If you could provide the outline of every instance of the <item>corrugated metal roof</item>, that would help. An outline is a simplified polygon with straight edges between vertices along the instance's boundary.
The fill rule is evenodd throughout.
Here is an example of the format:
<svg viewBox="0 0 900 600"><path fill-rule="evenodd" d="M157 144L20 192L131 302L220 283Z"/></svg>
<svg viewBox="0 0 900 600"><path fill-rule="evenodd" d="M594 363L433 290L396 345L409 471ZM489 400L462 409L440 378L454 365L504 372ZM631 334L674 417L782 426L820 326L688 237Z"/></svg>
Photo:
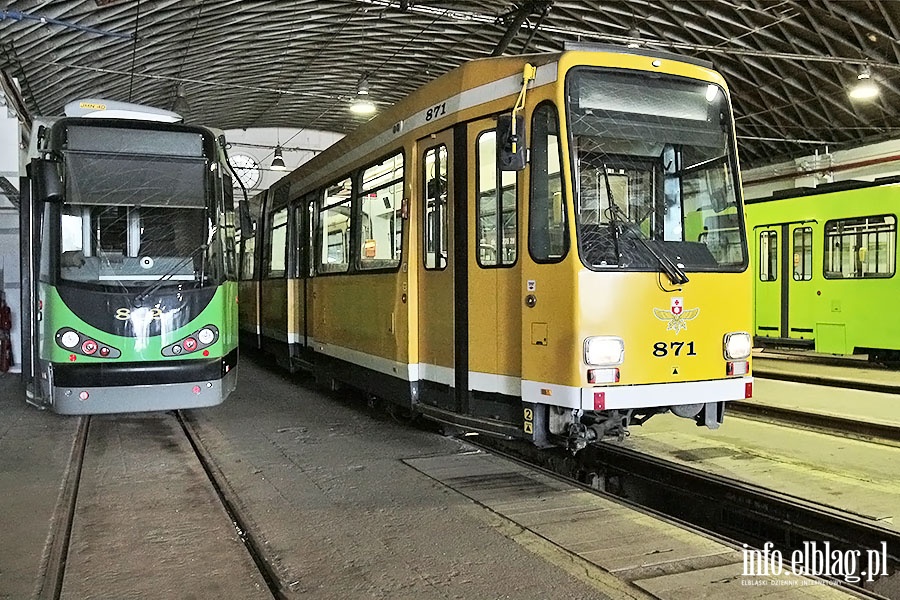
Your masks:
<svg viewBox="0 0 900 600"><path fill-rule="evenodd" d="M372 100L382 106L392 104L426 82L469 59L487 56L501 49L507 54L559 50L565 42L623 43L634 40L651 47L709 61L727 78L733 94L741 154L745 167L803 155L825 146L833 150L896 137L900 126L900 52L900 3L892 0L605 0L599 1L499 0L444 2L429 0L51 0L13 2L0 15L0 66L23 82L25 101L33 114L58 115L70 99L95 96L171 108L179 82L190 105L188 120L223 129L284 126L347 132L365 120L345 110L361 76L368 80ZM847 89L867 65L882 94L866 103L849 99Z"/></svg>

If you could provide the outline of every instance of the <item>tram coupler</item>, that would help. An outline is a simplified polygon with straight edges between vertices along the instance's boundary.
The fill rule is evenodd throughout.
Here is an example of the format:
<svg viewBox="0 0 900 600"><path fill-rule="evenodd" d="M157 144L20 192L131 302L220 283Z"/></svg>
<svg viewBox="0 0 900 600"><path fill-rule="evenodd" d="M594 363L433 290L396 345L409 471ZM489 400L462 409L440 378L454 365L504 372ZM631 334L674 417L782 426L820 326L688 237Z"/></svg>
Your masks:
<svg viewBox="0 0 900 600"><path fill-rule="evenodd" d="M605 437L616 436L620 441L629 435L627 424L627 417L619 418L616 416L589 424L581 423L570 423L568 427L567 448L573 455L582 450L588 445Z"/></svg>

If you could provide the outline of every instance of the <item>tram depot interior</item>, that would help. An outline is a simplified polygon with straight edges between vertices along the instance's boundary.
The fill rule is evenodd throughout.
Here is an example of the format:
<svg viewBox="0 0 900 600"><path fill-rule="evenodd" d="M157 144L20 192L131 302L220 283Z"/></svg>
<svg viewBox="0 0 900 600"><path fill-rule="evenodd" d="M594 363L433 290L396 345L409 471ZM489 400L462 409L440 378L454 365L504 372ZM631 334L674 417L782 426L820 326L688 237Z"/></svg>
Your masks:
<svg viewBox="0 0 900 600"><path fill-rule="evenodd" d="M898 115L898 3L888 1L863 2L684 0L590 2L541 0L474 2L351 0L323 5L316 2L177 2L173 0L54 2L11 2L1 14L3 88L0 240L3 293L14 314L19 314L18 189L32 117L61 115L64 104L77 98L98 97L181 111L189 122L223 129L253 193L266 188L374 115L355 112L361 100L377 114L425 83L465 61L479 57L559 50L566 42L613 44L664 51L710 61L724 76L731 92L745 201L850 180L870 181L900 173L896 130ZM13 356L21 356L17 319L12 321Z"/></svg>
<svg viewBox="0 0 900 600"><path fill-rule="evenodd" d="M66 103L81 99L127 102L179 113L187 123L223 132L229 160L258 210L259 194L440 76L475 59L556 52L576 45L705 61L726 80L733 114L751 289L753 402L776 411L797 411L900 431L900 411L891 397L900 387L900 317L896 317L897 243L900 179L900 2L892 0L506 0L443 2L436 0L82 0L10 1L0 12L0 297L11 318L0 326L5 359L0 368L0 543L40 481L49 496L35 504L37 532L24 542L21 557L0 550L0 598L51 597L29 578L53 560L46 529L57 509L58 475L46 464L68 460L79 417L45 414L28 405L22 389L22 258L20 208L29 150L39 119L62 117ZM733 474L750 456L779 463L746 469L746 482L778 489L855 515L879 514L879 526L893 528L900 495L889 469L898 457L849 446L871 435L863 432L853 442L804 438L815 425L786 438L741 431L740 419L729 412L716 432L658 418L630 431L636 449L693 465L708 459L712 474ZM366 410L316 403L327 417L306 422L301 404L278 400L277 410L290 415L259 415L239 406L254 394L241 386L258 379L260 390L289 389L273 358L242 351L238 391L220 407L198 409L185 427L207 432L206 449L224 476L241 471L239 451L225 452L230 435L270 462L229 481L241 502L277 507L279 500L254 494L253 474L283 480L280 461L296 466L305 459L282 445L281 438L331 440L335 436L374 437L385 420L365 425ZM532 541L526 555L541 566L496 576L461 559L440 584L424 573L420 579L450 595L420 595L390 578L419 567L412 556L386 581L346 584L335 574L329 594L295 560L305 549L250 507L249 514L283 552L274 576L296 579L279 587L281 597L446 597L554 597L551 591L509 581L519 576L533 585L556 585L570 597L671 597L642 583L640 593L619 589L605 576L577 577ZM60 577L55 597L110 597L129 587ZM330 560L365 572L372 567L365 558L337 559L321 548L340 543L311 525L307 533L319 540L321 555L308 563L326 571ZM394 454L439 483L453 477L415 452L404 433L392 433L406 445ZM115 416L94 422L119 436L168 435L156 420L145 430ZM858 476L875 486L836 492L821 482L832 479L836 490L863 461L873 471ZM160 597L206 597L211 588L193 584L180 590L163 586ZM828 319L813 319L813 305L822 294L835 294ZM70 564L89 573L97 566L73 544ZM244 593L218 589L219 598L248 597L265 587L263 574ZM105 515L85 509L97 523L130 518L124 510ZM851 281L878 285L837 297L838 287ZM357 462L341 468L354 474L372 466L359 448ZM34 477L9 467L25 451ZM33 440L48 434L64 436L35 452ZM298 519L307 513L282 498L291 507L270 509ZM877 597L900 598L897 576ZM467 535L501 525L459 525ZM349 522L336 528L335 538L355 535ZM498 564L518 556L498 545ZM105 496L87 484L84 492L103 505ZM221 569L243 570L250 561L240 558ZM360 544L380 549L367 528ZM147 568L146 580L165 581L165 575ZM318 393L312 384L294 393L305 398ZM444 525L433 535L454 537L453 527ZM388 494L384 483L373 485L372 494ZM242 429L233 419L260 419ZM352 487L352 504L365 494ZM882 451L895 453L899 437ZM319 469L310 458L303 468ZM471 579L458 575L471 567Z"/></svg>

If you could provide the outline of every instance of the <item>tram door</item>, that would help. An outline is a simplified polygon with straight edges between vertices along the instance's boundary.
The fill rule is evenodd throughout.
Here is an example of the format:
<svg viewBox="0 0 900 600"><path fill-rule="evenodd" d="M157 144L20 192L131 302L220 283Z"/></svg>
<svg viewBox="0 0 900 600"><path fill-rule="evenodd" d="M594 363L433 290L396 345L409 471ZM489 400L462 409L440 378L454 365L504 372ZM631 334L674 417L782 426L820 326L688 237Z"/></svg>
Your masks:
<svg viewBox="0 0 900 600"><path fill-rule="evenodd" d="M756 240L757 274L755 288L756 336L790 340L799 345L805 346L814 344L814 321L812 304L814 299L813 276L812 228L802 223L787 223L759 227L754 230Z"/></svg>
<svg viewBox="0 0 900 600"><path fill-rule="evenodd" d="M468 270L467 274L468 300L468 353L469 385L473 399L470 414L475 417L496 418L511 422L521 419L520 385L521 365L521 333L522 303L520 298L521 262L518 255L518 222L519 198L516 171L501 171L497 163L496 144L496 119L487 119L467 124L467 220ZM503 402L501 398L517 398L516 403Z"/></svg>
<svg viewBox="0 0 900 600"><path fill-rule="evenodd" d="M287 185L275 192L273 204L269 207L268 201L265 217L261 271L260 315L263 350L275 356L277 361L285 366L289 366L288 335L288 310L287 295L288 252L287 254L289 208L287 204Z"/></svg>
<svg viewBox="0 0 900 600"><path fill-rule="evenodd" d="M420 402L439 408L456 412L460 410L454 390L456 383L455 357L455 314L454 205L455 191L453 162L454 150L453 130L446 130L436 135L420 140L418 146L417 198L420 206L414 208L420 216L419 255L415 261L418 271L418 352L420 391Z"/></svg>
<svg viewBox="0 0 900 600"><path fill-rule="evenodd" d="M311 277L315 274L315 259L314 252L316 237L316 194L314 193L303 198L297 206L297 211L295 219L297 245L299 246L298 274L300 279L297 306L299 325L297 333L299 350L302 356L310 344L309 338L312 334L312 323L314 295Z"/></svg>
<svg viewBox="0 0 900 600"><path fill-rule="evenodd" d="M778 338L782 337L781 314L781 279L781 246L783 239L781 227L767 227L755 228L757 274L756 272L754 296L756 335L760 337Z"/></svg>
<svg viewBox="0 0 900 600"><path fill-rule="evenodd" d="M789 224L787 228L790 253L785 253L786 270L789 275L784 283L787 288L788 305L782 309L786 311L787 337L796 340L802 340L804 345L813 346L815 335L815 318L814 314L815 288L812 259L813 255L812 243L813 239L812 227L804 224Z"/></svg>

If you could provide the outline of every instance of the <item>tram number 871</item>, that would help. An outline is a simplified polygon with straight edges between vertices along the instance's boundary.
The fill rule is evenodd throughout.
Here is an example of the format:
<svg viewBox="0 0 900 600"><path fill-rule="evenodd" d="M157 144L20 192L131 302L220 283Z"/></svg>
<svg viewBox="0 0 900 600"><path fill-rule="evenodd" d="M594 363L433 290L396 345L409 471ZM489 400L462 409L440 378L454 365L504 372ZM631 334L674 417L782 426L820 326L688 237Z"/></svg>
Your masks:
<svg viewBox="0 0 900 600"><path fill-rule="evenodd" d="M682 355L682 351L686 349L685 356L696 356L696 354L693 341L683 342L674 341L670 342L659 341L654 344L653 356L658 357L666 357L670 352L676 356Z"/></svg>

